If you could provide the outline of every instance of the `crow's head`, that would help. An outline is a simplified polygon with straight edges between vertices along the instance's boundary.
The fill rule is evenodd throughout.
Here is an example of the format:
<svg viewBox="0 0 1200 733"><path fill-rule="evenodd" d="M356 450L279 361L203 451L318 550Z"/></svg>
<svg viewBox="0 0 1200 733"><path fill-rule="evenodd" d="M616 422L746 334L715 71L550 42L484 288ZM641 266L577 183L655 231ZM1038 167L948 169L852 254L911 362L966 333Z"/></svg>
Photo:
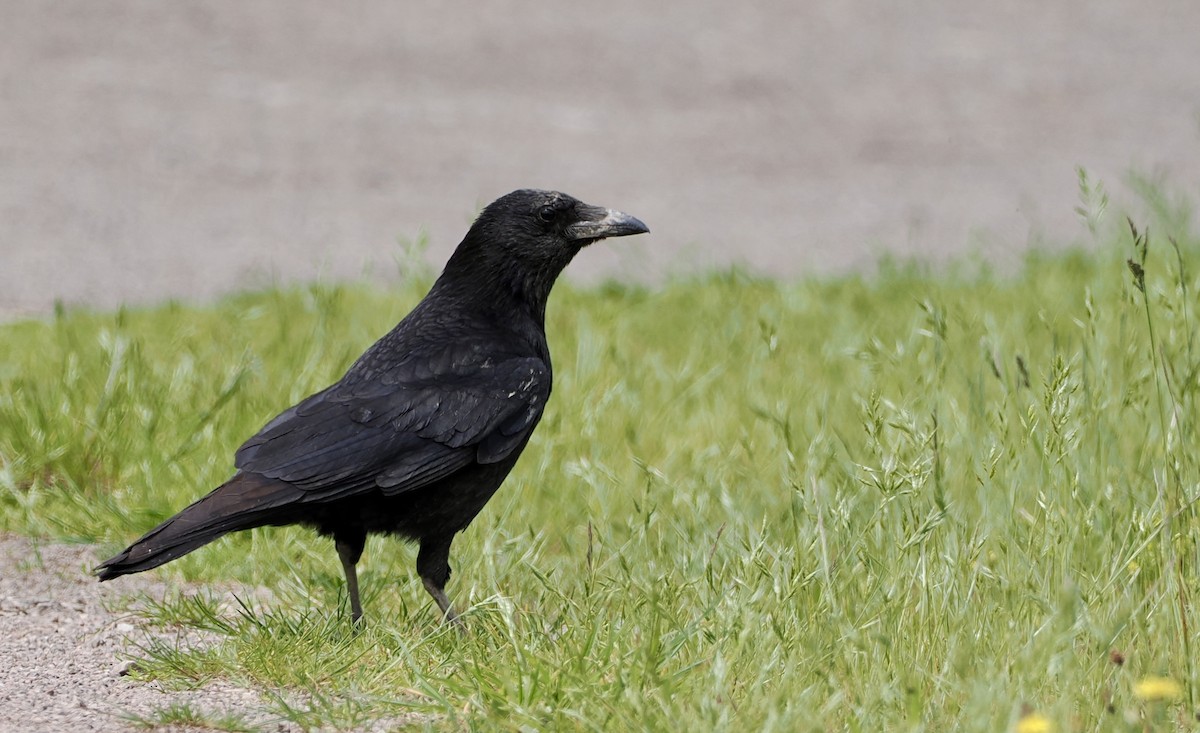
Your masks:
<svg viewBox="0 0 1200 733"><path fill-rule="evenodd" d="M485 208L472 228L472 232L481 234L492 243L508 247L510 254L524 258L560 258L565 250L572 256L582 247L601 239L649 232L645 224L636 218L614 210L586 204L565 193L530 189L521 189L502 197Z"/></svg>
<svg viewBox="0 0 1200 733"><path fill-rule="evenodd" d="M469 273L473 279L486 278L514 287L532 300L544 300L558 275L582 248L601 239L649 232L648 227L635 217L610 209L586 204L565 193L522 188L504 196L485 207L447 265L447 274L457 278Z"/></svg>

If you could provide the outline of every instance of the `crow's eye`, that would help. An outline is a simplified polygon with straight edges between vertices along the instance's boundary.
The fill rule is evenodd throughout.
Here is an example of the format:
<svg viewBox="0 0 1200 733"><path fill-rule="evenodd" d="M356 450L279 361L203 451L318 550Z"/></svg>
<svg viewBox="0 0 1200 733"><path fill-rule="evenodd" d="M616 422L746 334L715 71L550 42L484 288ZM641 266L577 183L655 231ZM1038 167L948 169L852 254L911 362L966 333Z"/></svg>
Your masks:
<svg viewBox="0 0 1200 733"><path fill-rule="evenodd" d="M558 211L552 206L543 206L538 212L538 216L541 221L548 223L554 221L557 216Z"/></svg>

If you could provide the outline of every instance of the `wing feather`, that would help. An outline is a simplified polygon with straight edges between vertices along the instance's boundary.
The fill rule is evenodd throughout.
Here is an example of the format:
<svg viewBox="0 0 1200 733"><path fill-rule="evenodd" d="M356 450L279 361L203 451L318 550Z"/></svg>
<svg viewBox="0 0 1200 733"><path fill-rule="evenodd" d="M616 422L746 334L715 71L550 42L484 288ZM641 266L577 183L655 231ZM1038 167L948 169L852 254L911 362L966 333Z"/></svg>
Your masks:
<svg viewBox="0 0 1200 733"><path fill-rule="evenodd" d="M451 359L436 360L408 360L403 374L389 373L386 379L339 383L308 398L276 417L237 451L236 466L241 470L284 481L310 492L309 501L327 500L378 487L391 494L422 487L475 463L499 462L523 445L540 418L550 391L550 370L540 358L528 357L455 368Z"/></svg>

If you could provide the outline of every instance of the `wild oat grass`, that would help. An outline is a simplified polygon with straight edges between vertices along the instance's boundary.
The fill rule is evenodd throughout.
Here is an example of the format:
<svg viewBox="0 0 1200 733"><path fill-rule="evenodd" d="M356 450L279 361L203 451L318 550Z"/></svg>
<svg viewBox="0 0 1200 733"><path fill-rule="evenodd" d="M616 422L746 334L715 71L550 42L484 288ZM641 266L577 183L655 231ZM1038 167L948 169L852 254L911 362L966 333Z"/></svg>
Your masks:
<svg viewBox="0 0 1200 733"><path fill-rule="evenodd" d="M355 728L384 718L417 728L560 730L1013 730L1022 719L1052 730L1195 729L1198 579L1197 302L1200 244L1186 233L1136 249L1130 232L1106 234L1088 251L1031 254L1017 273L996 275L979 266L934 273L919 267L885 265L877 275L775 283L733 271L646 287L558 288L549 310L557 383L546 417L511 478L454 548L450 596L468 610L466 638L444 628L413 570L414 548L373 538L360 566L369 626L352 634L333 544L301 529L265 529L225 539L155 572L181 579L267 586L275 600L230 611L210 594L153 599L146 614L157 623L208 629L222 640L212 648L149 647L138 673L172 686L196 686L218 677L260 686L278 715L308 727ZM240 295L203 308L178 305L105 314L74 310L0 329L0 529L98 543L102 558L228 476L234 448L280 409L337 378L358 353L417 302L427 279L383 291L363 285L317 286ZM1149 702L1144 679L1179 683L1179 695Z"/></svg>

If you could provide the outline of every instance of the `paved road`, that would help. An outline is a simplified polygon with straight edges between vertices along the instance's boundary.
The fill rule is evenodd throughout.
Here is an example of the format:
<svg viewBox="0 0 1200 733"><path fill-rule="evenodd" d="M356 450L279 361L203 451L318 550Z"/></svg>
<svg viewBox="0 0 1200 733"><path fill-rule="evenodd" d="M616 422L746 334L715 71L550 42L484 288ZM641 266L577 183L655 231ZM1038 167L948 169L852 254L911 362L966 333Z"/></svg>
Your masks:
<svg viewBox="0 0 1200 733"><path fill-rule="evenodd" d="M654 273L678 266L736 261L783 275L867 266L884 250L935 257L972 248L1001 261L1040 237L1061 240L1077 237L1075 165L1086 165L1122 199L1122 177L1132 166L1195 190L1200 164L1200 4L1187 0L1011 0L1004 2L825 0L561 3L506 0L484 3L185 0L8 0L0 5L0 310L41 312L56 299L104 306L174 297L200 298L276 280L396 273L397 240L428 232L435 263L453 249L477 207L517 186L553 187L633 212L652 225L653 235L589 252L572 268L576 277Z"/></svg>

